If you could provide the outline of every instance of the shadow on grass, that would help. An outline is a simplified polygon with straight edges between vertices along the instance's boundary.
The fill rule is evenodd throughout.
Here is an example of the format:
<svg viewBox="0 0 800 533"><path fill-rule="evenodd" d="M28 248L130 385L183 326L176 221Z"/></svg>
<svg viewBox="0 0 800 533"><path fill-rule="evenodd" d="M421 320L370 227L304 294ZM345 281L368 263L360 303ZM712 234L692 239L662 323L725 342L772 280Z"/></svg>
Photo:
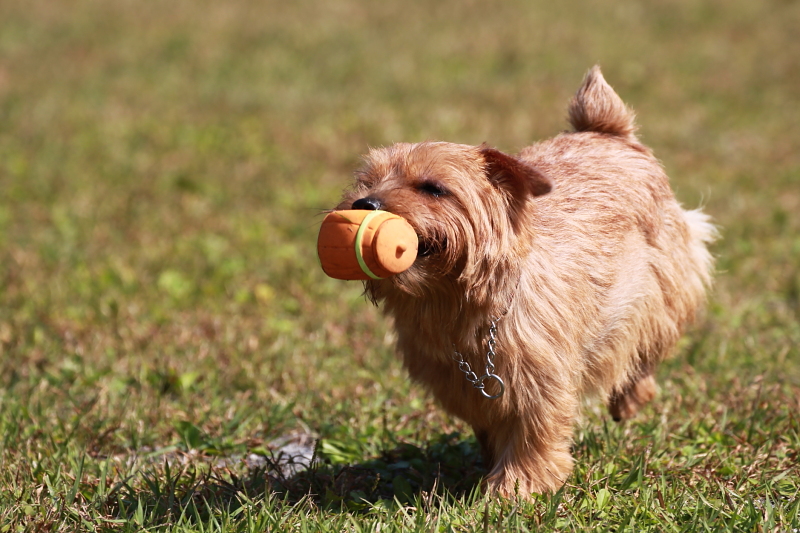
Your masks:
<svg viewBox="0 0 800 533"><path fill-rule="evenodd" d="M335 512L352 512L367 511L374 505L390 506L412 503L433 494L451 498L460 498L474 494L485 474L478 445L474 438L463 439L458 433L442 436L422 446L403 444L357 464L333 464L323 456L319 457L307 468L298 465L308 465L308 457L295 462L285 456L260 456L256 464L243 460L235 464L226 464L197 461L176 466L165 460L162 467L142 474L139 480L121 485L107 504L107 511L120 518L138 518L142 525L161 525L173 522L181 517L205 521L212 515L237 514L242 507L272 505L283 507L302 503Z"/></svg>
<svg viewBox="0 0 800 533"><path fill-rule="evenodd" d="M356 510L377 502L390 502L411 503L419 495L435 493L461 497L471 493L478 487L485 472L478 445L474 438L462 439L458 433L441 436L421 447L407 443L383 452L380 456L355 464L333 464L319 463L288 478L272 477L272 490L291 501L310 496L323 507Z"/></svg>

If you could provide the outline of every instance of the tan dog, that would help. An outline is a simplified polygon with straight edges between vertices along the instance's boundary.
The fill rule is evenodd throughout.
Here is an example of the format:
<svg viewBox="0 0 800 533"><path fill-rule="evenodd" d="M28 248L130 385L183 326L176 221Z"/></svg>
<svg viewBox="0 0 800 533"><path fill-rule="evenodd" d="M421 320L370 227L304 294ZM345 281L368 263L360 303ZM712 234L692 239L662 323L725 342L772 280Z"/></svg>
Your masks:
<svg viewBox="0 0 800 533"><path fill-rule="evenodd" d="M367 295L395 320L399 351L412 378L429 389L446 410L472 424L489 466L488 489L507 495L557 490L572 472L571 439L582 396L603 398L615 420L629 418L656 394L654 368L671 350L703 302L711 274L712 258L706 248L716 231L700 211L684 211L676 201L661 165L635 135L634 116L594 67L569 106L569 120L576 131L527 147L516 157L488 148L437 142L395 145L371 151L338 209L383 209L405 217L419 234L420 253L412 268L392 278L366 282Z"/></svg>

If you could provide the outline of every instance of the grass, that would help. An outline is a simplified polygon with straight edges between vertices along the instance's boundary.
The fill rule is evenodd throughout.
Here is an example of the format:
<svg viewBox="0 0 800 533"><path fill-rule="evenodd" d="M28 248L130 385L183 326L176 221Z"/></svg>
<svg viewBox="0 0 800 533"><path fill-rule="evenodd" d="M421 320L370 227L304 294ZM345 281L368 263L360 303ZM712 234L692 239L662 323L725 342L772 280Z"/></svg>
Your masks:
<svg viewBox="0 0 800 533"><path fill-rule="evenodd" d="M257 1L144 3L128 0L2 1L0 14L0 532L33 531L719 531L796 531L800 526L800 137L796 27L800 21L800 4L784 0L617 2L477 2ZM510 151L565 129L565 105L586 69L599 61L610 83L637 110L644 138L666 165L678 197L688 206L703 204L723 230L715 249L719 270L708 313L659 372L660 399L632 423L615 426L599 408L590 408L575 435L576 470L562 491L527 502L486 499L477 489L483 472L474 439L465 424L446 416L407 379L392 352L392 336L379 312L362 300L358 284L328 280L317 266L314 245L320 210L332 206L367 146L428 139L491 144ZM305 472L287 474L277 460L276 441L310 434L317 462Z"/></svg>

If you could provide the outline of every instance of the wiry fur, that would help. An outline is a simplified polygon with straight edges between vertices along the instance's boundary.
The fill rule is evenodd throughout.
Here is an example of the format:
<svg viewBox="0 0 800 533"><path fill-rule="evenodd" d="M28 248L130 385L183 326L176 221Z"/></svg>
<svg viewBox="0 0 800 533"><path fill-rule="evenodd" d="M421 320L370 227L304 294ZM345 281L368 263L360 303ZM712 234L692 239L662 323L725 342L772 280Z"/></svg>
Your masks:
<svg viewBox="0 0 800 533"><path fill-rule="evenodd" d="M628 418L655 395L654 368L671 350L703 301L713 265L706 247L716 231L701 211L684 211L675 200L662 167L635 135L634 116L594 67L568 109L574 131L527 147L516 158L488 148L437 142L395 145L371 151L339 208L350 208L354 201L365 197L381 208L405 217L418 232L423 253L409 270L389 279L366 282L366 293L394 319L401 357L412 378L429 389L445 409L472 424L489 465L488 488L506 495L554 490L563 484L572 469L570 442L581 398L592 394L607 402L614 419ZM485 366L490 317L498 317L496 372L506 383L505 395L496 400L487 400L468 383L451 356L458 350L479 375Z"/></svg>

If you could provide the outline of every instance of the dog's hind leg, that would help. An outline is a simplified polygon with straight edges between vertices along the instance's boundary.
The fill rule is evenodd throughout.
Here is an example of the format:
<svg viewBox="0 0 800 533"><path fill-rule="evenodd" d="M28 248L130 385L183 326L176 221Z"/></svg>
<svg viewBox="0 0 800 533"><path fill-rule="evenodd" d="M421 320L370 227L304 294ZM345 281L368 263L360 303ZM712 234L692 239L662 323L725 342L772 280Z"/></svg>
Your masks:
<svg viewBox="0 0 800 533"><path fill-rule="evenodd" d="M634 380L629 381L625 386L612 392L609 402L608 409L614 420L618 422L629 419L636 415L640 408L653 399L658 391L658 387L652 373L637 376Z"/></svg>

